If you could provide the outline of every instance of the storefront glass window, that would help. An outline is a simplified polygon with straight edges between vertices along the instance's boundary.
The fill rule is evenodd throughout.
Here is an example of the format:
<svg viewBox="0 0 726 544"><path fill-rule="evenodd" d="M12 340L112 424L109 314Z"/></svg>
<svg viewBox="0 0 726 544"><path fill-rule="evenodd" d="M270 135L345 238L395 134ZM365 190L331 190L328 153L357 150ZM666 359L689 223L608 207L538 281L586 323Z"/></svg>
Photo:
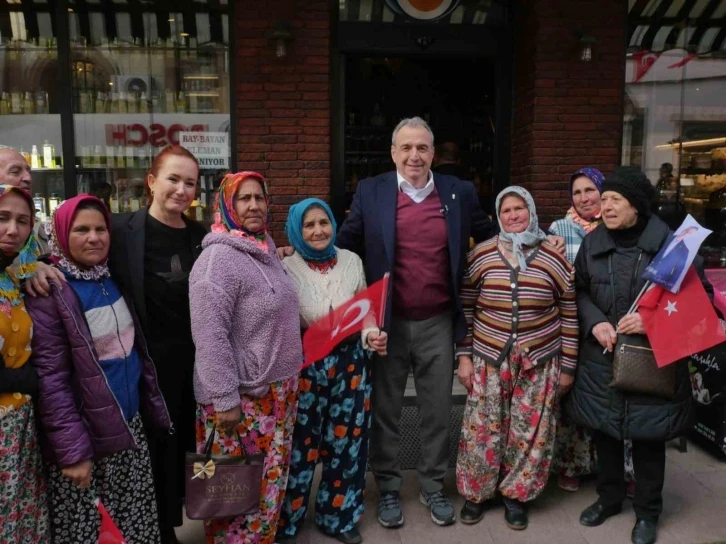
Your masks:
<svg viewBox="0 0 726 544"><path fill-rule="evenodd" d="M58 41L53 29L51 8L43 2L35 6L30 17L25 6L9 4L7 11L0 12L0 145L13 148L23 154L33 170L33 182L32 189L36 202L36 212L40 219L65 197L64 192L60 113L60 95L57 83L59 74Z"/></svg>
<svg viewBox="0 0 726 544"><path fill-rule="evenodd" d="M112 13L99 4L71 1L70 26L77 190L94 194L106 200L113 213L134 211L146 205L144 177L153 159L166 145L180 143L190 149L200 161L201 167L198 197L189 211L190 216L201 221L208 220L212 192L222 173L228 169L230 159L229 62L227 6L219 3L192 2L194 11L161 11L161 6L148 4L148 11L139 11L139 3L116 2Z"/></svg>
<svg viewBox="0 0 726 544"><path fill-rule="evenodd" d="M714 232L706 241L701 251L708 267L726 267L726 101L726 32L722 23L726 8L725 4L699 2L690 6L682 3L664 1L662 6L654 11L658 18L648 12L630 13L630 46L627 54L622 163L640 166L657 187L657 211L674 229L688 213ZM642 2L630 2L634 8L640 9ZM716 10L702 11L713 4Z"/></svg>

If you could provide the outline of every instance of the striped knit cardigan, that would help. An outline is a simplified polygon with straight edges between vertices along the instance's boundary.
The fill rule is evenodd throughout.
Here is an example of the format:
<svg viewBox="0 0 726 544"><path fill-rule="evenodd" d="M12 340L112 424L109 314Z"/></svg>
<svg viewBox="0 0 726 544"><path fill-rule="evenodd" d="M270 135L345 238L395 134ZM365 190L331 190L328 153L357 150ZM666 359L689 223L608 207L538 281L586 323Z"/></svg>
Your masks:
<svg viewBox="0 0 726 544"><path fill-rule="evenodd" d="M476 246L468 255L468 269L463 281L461 296L468 328L467 336L457 347L457 355L475 355L496 366L500 366L516 343L535 366L560 354L563 373L573 375L576 369L578 349L578 326L573 266L554 248L544 242L528 256L526 272L513 268L498 250L498 236Z"/></svg>

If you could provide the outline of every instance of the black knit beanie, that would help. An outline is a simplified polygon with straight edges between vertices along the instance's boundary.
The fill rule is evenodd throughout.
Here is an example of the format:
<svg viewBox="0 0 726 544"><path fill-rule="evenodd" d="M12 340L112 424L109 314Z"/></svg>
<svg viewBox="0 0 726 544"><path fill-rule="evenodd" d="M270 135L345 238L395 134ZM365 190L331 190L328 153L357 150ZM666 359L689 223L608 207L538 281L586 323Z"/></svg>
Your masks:
<svg viewBox="0 0 726 544"><path fill-rule="evenodd" d="M650 181L644 173L637 166L622 166L616 168L613 173L608 176L602 184L601 189L601 193L608 191L613 191L618 193L628 200L633 207L635 207L639 215L647 219L651 214L651 205L656 193L655 189Z"/></svg>

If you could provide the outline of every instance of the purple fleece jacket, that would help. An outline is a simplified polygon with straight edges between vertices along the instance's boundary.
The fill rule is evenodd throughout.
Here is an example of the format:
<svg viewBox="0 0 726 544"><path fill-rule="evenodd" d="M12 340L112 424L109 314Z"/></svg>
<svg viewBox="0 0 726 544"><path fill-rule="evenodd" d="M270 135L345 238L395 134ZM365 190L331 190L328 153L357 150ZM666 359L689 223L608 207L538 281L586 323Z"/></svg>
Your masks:
<svg viewBox="0 0 726 544"><path fill-rule="evenodd" d="M299 373L303 359L300 331L299 308L296 290L277 257L273 241L268 237L269 249L267 253L250 241L225 233L210 233L203 239L203 252L195 263L190 276L190 302L192 333L196 349L194 376L195 399L202 404L213 404L216 411L225 411L240 405L240 395L263 396L268 390L271 383L288 378Z"/></svg>

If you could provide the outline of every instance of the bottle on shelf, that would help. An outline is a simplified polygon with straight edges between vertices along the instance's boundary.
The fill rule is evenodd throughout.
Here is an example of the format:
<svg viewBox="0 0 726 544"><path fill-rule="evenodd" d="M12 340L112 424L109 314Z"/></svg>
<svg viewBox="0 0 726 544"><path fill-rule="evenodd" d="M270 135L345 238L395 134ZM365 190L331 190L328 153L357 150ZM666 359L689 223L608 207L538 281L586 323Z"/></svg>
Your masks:
<svg viewBox="0 0 726 544"><path fill-rule="evenodd" d="M139 210L140 208L140 199L135 196L130 198L130 210L128 211L134 212Z"/></svg>
<svg viewBox="0 0 726 544"><path fill-rule="evenodd" d="M97 168L102 168L104 160L102 156L101 149L101 145L96 145L94 148L92 164L92 167Z"/></svg>
<svg viewBox="0 0 726 544"><path fill-rule="evenodd" d="M175 94L173 90L167 89L165 92L165 99L166 113L174 113L176 110L176 105Z"/></svg>
<svg viewBox="0 0 726 544"><path fill-rule="evenodd" d="M140 96L139 102L138 113L147 113L149 112L149 108L147 96L145 92L142 92Z"/></svg>
<svg viewBox="0 0 726 544"><path fill-rule="evenodd" d="M26 92L24 96L23 105L23 113L27 115L28 114L35 114L35 103L32 96L32 92Z"/></svg>
<svg viewBox="0 0 726 544"><path fill-rule="evenodd" d="M99 91L95 102L95 113L105 113L105 96L103 92Z"/></svg>
<svg viewBox="0 0 726 544"><path fill-rule="evenodd" d="M176 105L176 111L179 113L185 113L187 110L187 106L186 101L185 94L182 90L178 94Z"/></svg>
<svg viewBox="0 0 726 544"><path fill-rule="evenodd" d="M116 159L114 151L114 148L111 146L106 146L106 154L105 159L107 168L114 168L116 164Z"/></svg>
<svg viewBox="0 0 726 544"><path fill-rule="evenodd" d="M24 158L27 164L30 166L31 162L31 158L29 153L26 152L22 146L21 146L19 150L19 152Z"/></svg>
<svg viewBox="0 0 726 544"><path fill-rule="evenodd" d="M124 146L120 145L118 145L116 149L116 167L119 168L123 168L126 166L125 163L125 150Z"/></svg>
<svg viewBox="0 0 726 544"><path fill-rule="evenodd" d="M11 110L9 94L6 92L2 92L2 94L0 97L0 115L6 115L10 114Z"/></svg>
<svg viewBox="0 0 726 544"><path fill-rule="evenodd" d="M80 164L81 168L88 168L90 163L89 151L89 147L87 146L81 146L80 159Z"/></svg>
<svg viewBox="0 0 726 544"><path fill-rule="evenodd" d="M56 208L60 205L61 201L61 200L56 193L51 193L49 200L48 198L49 206L49 213L52 218L52 216Z"/></svg>
<svg viewBox="0 0 726 544"><path fill-rule="evenodd" d="M54 145L50 144L48 140L45 140L42 148L43 150L43 167L45 168L52 169L56 167L55 160L55 150Z"/></svg>
<svg viewBox="0 0 726 544"><path fill-rule="evenodd" d="M128 92L127 95L127 113L138 113L138 100L136 92Z"/></svg>
<svg viewBox="0 0 726 544"><path fill-rule="evenodd" d="M35 94L35 108L36 114L45 114L49 113L48 108L48 93L43 90L38 90Z"/></svg>
<svg viewBox="0 0 726 544"><path fill-rule="evenodd" d="M46 204L45 199L41 193L35 193L33 200L34 203L36 220L42 222L47 221Z"/></svg>
<svg viewBox="0 0 726 544"><path fill-rule="evenodd" d="M111 94L110 114L111 113L119 113L119 93L115 91L114 90Z"/></svg>
<svg viewBox="0 0 726 544"><path fill-rule="evenodd" d="M118 104L118 112L121 113L128 113L128 108L127 103L126 94L123 90L119 93Z"/></svg>
<svg viewBox="0 0 726 544"><path fill-rule="evenodd" d="M109 200L109 205L111 213L118 213L120 212L119 207L119 202L118 195L116 194L112 194Z"/></svg>
<svg viewBox="0 0 726 544"><path fill-rule="evenodd" d="M12 114L23 114L23 105L22 94L16 91L10 93L11 111Z"/></svg>
<svg viewBox="0 0 726 544"><path fill-rule="evenodd" d="M130 168L134 168L136 165L136 156L134 147L130 146L125 146L125 155L126 167Z"/></svg>
<svg viewBox="0 0 726 544"><path fill-rule="evenodd" d="M33 145L31 151L31 160L30 164L32 169L37 169L41 167L40 164L40 157L38 152L37 145Z"/></svg>

